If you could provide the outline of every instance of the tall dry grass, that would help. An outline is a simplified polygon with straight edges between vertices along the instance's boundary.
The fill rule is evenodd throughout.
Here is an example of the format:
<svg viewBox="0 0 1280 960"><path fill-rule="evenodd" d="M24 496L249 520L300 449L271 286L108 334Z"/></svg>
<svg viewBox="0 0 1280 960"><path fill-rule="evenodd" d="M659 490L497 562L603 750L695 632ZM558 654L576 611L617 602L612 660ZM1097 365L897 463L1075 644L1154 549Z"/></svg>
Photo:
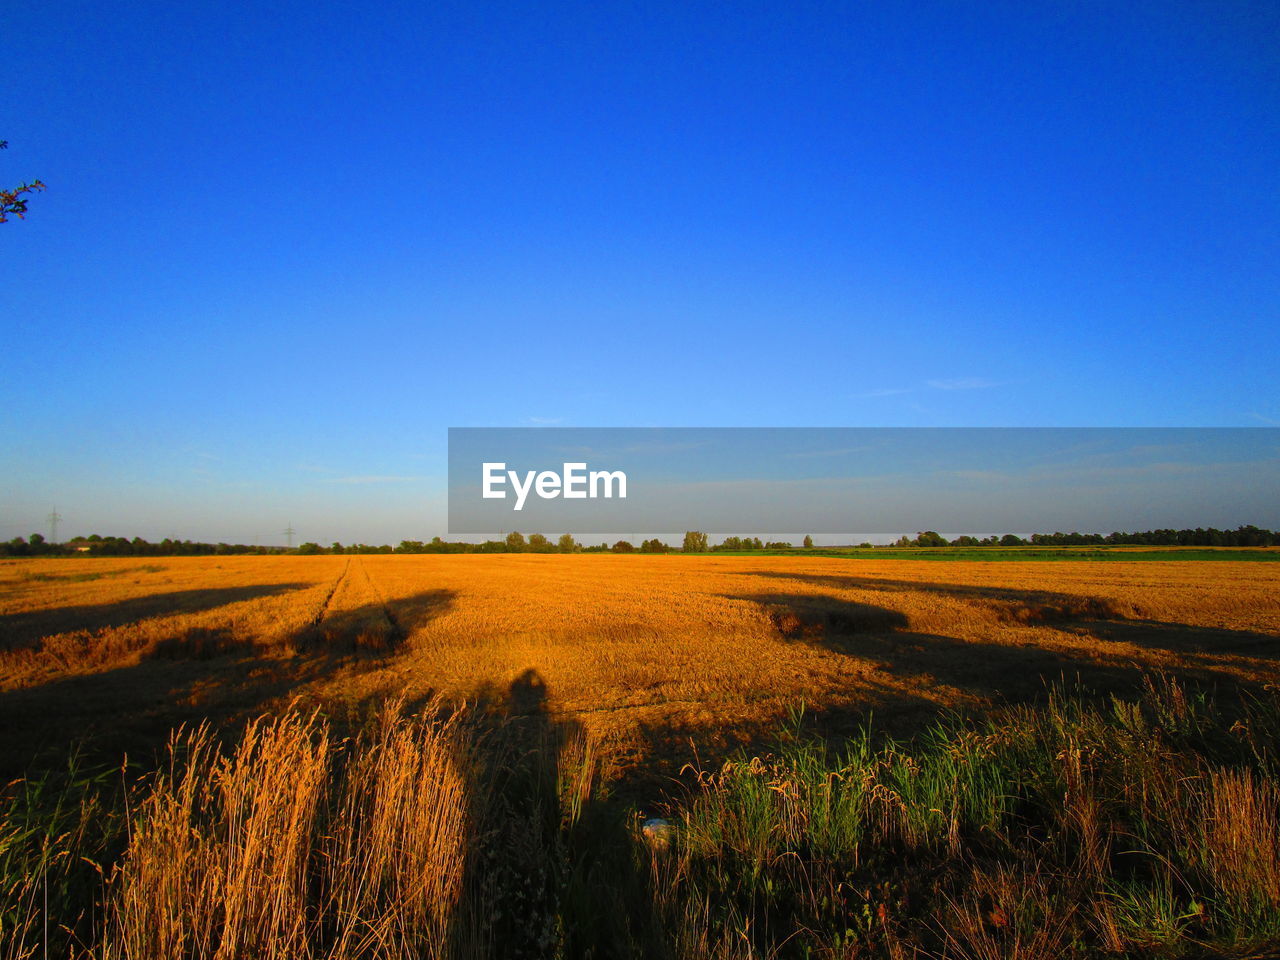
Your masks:
<svg viewBox="0 0 1280 960"><path fill-rule="evenodd" d="M108 884L109 915L100 957L145 960L189 958L399 958L448 956L464 879L464 865L471 829L467 806L467 742L455 720L435 718L435 710L407 718L396 704L387 704L371 726L351 740L340 740L318 715L294 713L250 723L236 747L224 751L208 726L177 736L171 746L171 768L159 777L137 818L126 853Z"/></svg>
<svg viewBox="0 0 1280 960"><path fill-rule="evenodd" d="M1214 769L1209 774L1201 816L1202 834L1199 839L1205 871L1234 909L1246 914L1263 915L1280 911L1280 791L1275 782L1264 779L1251 770Z"/></svg>

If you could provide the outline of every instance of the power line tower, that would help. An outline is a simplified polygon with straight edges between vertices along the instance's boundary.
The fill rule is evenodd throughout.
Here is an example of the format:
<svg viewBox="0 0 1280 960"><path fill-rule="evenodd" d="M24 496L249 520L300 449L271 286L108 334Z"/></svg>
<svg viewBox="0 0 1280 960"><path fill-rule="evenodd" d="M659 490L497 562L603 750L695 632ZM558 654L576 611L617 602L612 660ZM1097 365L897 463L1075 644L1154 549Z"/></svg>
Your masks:
<svg viewBox="0 0 1280 960"><path fill-rule="evenodd" d="M289 524L283 532L287 539L287 545L289 549L292 549L293 544L292 543L293 538L296 533L290 522Z"/></svg>
<svg viewBox="0 0 1280 960"><path fill-rule="evenodd" d="M50 543L57 543L57 528L59 523L64 518L56 511L56 504L48 515L46 519L49 525L50 533Z"/></svg>

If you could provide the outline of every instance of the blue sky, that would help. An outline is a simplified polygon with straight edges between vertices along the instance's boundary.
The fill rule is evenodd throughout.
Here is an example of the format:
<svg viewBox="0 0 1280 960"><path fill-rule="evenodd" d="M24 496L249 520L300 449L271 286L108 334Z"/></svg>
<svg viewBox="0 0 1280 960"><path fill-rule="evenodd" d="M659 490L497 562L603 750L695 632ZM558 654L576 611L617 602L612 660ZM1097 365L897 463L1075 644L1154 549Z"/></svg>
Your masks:
<svg viewBox="0 0 1280 960"><path fill-rule="evenodd" d="M0 537L37 530L53 502L67 519L62 531L274 541L290 519L305 539L388 541L443 532L447 426L579 426L1256 426L1280 422L1275 373L1280 339L1280 7L1272 3L541 4L73 4L54 1L23 22L2 63L0 184L43 178L27 220L0 225L9 276L0 300Z"/></svg>

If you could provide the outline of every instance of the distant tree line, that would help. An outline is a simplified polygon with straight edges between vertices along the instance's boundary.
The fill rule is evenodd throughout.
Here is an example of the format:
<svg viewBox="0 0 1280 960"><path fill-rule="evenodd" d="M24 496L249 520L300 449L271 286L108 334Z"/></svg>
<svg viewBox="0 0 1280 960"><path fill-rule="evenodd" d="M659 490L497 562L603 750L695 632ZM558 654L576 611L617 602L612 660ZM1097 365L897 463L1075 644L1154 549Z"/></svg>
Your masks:
<svg viewBox="0 0 1280 960"><path fill-rule="evenodd" d="M1114 532L1107 535L1057 532L1032 534L1029 539L1012 534L985 537L961 536L949 541L934 531L919 532L914 539L903 536L893 545L901 547L991 546L1117 546L1122 545L1248 547L1280 545L1280 533L1246 524L1233 530L1220 530L1216 528L1161 529L1137 532Z"/></svg>
<svg viewBox="0 0 1280 960"><path fill-rule="evenodd" d="M788 550L793 548L792 543L783 541L771 542L763 542L757 537L747 537L729 536L721 543L709 548L713 551L739 551L762 550Z"/></svg>
<svg viewBox="0 0 1280 960"><path fill-rule="evenodd" d="M387 545L375 546L364 544L345 545L336 541L328 547L313 542L301 543L296 552L303 555L336 554L451 554L474 553L593 553L604 552L627 553L633 552L656 553L671 552L674 548L657 539L645 540L639 548L624 539L611 544L585 545L579 542L570 534L563 534L553 543L544 534L535 533L525 537L522 533L512 531L502 540L488 540L480 542L445 541L439 535L428 541L404 540L394 547Z"/></svg>
<svg viewBox="0 0 1280 960"><path fill-rule="evenodd" d="M518 532L508 533L504 540L489 540L478 543L445 541L438 536L428 542L404 540L397 547L334 544L328 549L312 542L301 545L297 552L306 554L355 553L560 553L599 552L630 553L783 551L796 549L792 543L784 541L762 541L759 537L731 536L711 546L707 534L699 531L688 531L678 549L656 538L643 541L638 547L626 540L585 546L566 533L554 543L541 534L531 534L527 538ZM920 532L913 538L904 536L894 543L879 548L912 547L985 546L989 547L1118 545L1247 547L1280 545L1280 533L1250 525L1224 531L1215 528L1167 529L1127 533L1095 534L1068 533L1034 534L1028 539L1012 534L980 538L965 535L949 540L933 530ZM803 547L810 550L814 546L812 536L804 536ZM871 548L871 543L863 542L860 547Z"/></svg>
<svg viewBox="0 0 1280 960"><path fill-rule="evenodd" d="M438 536L429 541L403 540L398 546L332 543L328 548L312 541L293 548L166 539L153 544L144 539L94 535L52 544L39 533L0 542L0 557L75 556L174 556L247 555L436 554L487 553L640 553L653 554L792 550L792 544L784 541L763 542L759 537L730 536L712 547L705 532L688 531L679 549L656 538L645 540L638 547L626 540L587 546L566 533L553 542L541 534L508 533L504 539L476 543L444 540ZM1247 547L1280 546L1280 533L1248 524L1232 530L1205 528L1095 534L1068 533L1034 534L1028 539L1014 534L984 537L962 536L949 540L934 531L919 532L914 539L906 536L883 548L907 547L1117 546L1121 545ZM813 548L812 537L804 537L804 549ZM873 545L866 541L859 546L869 549Z"/></svg>
<svg viewBox="0 0 1280 960"><path fill-rule="evenodd" d="M201 542L166 538L160 542L152 543L140 537L131 538L93 535L60 543L49 543L42 534L34 533L27 538L19 537L0 543L0 557L67 556L191 556L249 554L283 554L291 551L283 547Z"/></svg>

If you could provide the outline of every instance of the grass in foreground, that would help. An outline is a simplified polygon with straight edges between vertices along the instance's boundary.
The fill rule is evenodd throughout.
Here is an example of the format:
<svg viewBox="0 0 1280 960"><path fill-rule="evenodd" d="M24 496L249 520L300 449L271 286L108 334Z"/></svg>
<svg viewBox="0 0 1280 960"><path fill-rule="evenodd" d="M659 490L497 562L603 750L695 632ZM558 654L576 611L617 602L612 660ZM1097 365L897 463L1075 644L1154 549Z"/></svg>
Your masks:
<svg viewBox="0 0 1280 960"><path fill-rule="evenodd" d="M1280 946L1280 803L1276 701L1253 700L1230 722L1209 698L1189 697L1178 684L1152 682L1141 701L1114 699L1103 709L1057 694L1046 708L1024 708L980 725L950 722L933 727L911 743L874 744L866 735L834 753L818 742L796 740L769 757L731 762L702 780L681 812L681 840L665 867L666 908L675 915L704 917L698 947L708 953L739 957L748 942L756 955L998 958L1090 956L1256 956Z"/></svg>
<svg viewBox="0 0 1280 960"><path fill-rule="evenodd" d="M1228 704L1154 678L1141 698L1099 701L1057 693L1046 706L1016 708L992 720L940 722L909 741L879 740L867 732L835 748L805 733L800 711L772 754L735 757L716 769L693 770L660 807L674 825L673 840L654 846L640 832L637 811L608 794L591 739L541 713L504 717L432 704L412 714L390 701L348 738L317 713L292 712L252 722L235 742L222 743L205 726L174 735L169 766L122 792L119 777L11 784L0 807L0 957L75 956L107 958L696 957L1254 957L1280 948L1280 701L1274 692Z"/></svg>

